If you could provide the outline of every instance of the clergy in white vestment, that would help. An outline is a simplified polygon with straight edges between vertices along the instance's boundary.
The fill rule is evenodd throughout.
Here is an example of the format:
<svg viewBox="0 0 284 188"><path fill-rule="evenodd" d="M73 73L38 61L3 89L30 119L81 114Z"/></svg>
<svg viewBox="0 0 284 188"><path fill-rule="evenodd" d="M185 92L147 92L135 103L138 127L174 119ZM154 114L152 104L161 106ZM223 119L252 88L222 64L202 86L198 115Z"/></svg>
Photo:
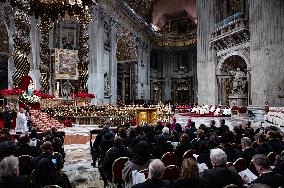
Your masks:
<svg viewBox="0 0 284 188"><path fill-rule="evenodd" d="M28 131L27 123L27 119L25 115L24 110L23 108L20 108L18 113L17 114L16 123L16 127L15 129L16 133L24 133Z"/></svg>

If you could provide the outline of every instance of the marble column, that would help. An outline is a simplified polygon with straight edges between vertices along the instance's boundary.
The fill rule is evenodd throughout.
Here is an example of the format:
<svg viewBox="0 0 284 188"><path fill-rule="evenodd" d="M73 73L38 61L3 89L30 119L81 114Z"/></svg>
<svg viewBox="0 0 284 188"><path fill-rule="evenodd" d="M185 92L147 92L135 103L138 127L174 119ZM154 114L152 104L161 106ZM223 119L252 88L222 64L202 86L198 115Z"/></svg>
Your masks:
<svg viewBox="0 0 284 188"><path fill-rule="evenodd" d="M198 93L197 95L198 99L198 103L203 104L201 103L212 104L217 104L217 91L216 70L216 65L217 61L216 56L216 52L210 45L211 38L211 34L214 29L215 23L216 22L215 15L214 4L215 6L215 0L197 0L197 9L199 17L198 16L197 31L197 69Z"/></svg>
<svg viewBox="0 0 284 188"><path fill-rule="evenodd" d="M11 89L13 88L13 77L12 79L14 68L15 68L13 59L12 55L14 51L14 45L13 36L15 29L15 25L13 17L11 16L9 20L9 27L7 28L8 30L9 46L9 50L8 67L8 88Z"/></svg>
<svg viewBox="0 0 284 188"><path fill-rule="evenodd" d="M249 0L249 19L250 39L251 69L251 95L252 105L263 107L266 101L269 103L269 106L284 106L284 76L283 72L284 52L284 2L283 0Z"/></svg>
<svg viewBox="0 0 284 188"><path fill-rule="evenodd" d="M89 74L88 85L88 92L96 94L96 99L92 100L92 104L116 104L117 96L117 65L116 52L117 48L116 35L116 28L114 20L102 10L102 8L98 6L94 6L92 9L92 20L89 27L89 33L90 48L89 46L90 54ZM104 75L108 73L108 85L110 89L109 95L105 96L105 80Z"/></svg>
<svg viewBox="0 0 284 188"><path fill-rule="evenodd" d="M147 43L141 39L138 39L137 59L138 61L138 69L137 76L138 74L137 91L137 99L151 100L150 99L150 55L150 48L148 44L149 43Z"/></svg>
<svg viewBox="0 0 284 188"><path fill-rule="evenodd" d="M40 56L39 52L40 44L39 36L40 36L39 30L37 25L37 21L34 16L31 16L30 20L31 26L30 36L31 40L31 65L29 75L33 80L35 89L40 89L40 79L41 75L39 69Z"/></svg>
<svg viewBox="0 0 284 188"><path fill-rule="evenodd" d="M96 96L96 98L92 100L92 104L102 104L103 102L104 96L103 73L103 69L102 71L103 66L102 64L104 52L103 53L104 47L104 43L102 39L103 33L103 27L101 19L102 19L101 11L96 5L92 10L92 21L90 22L89 29L89 56L90 60L89 67L88 91L90 93L94 93Z"/></svg>

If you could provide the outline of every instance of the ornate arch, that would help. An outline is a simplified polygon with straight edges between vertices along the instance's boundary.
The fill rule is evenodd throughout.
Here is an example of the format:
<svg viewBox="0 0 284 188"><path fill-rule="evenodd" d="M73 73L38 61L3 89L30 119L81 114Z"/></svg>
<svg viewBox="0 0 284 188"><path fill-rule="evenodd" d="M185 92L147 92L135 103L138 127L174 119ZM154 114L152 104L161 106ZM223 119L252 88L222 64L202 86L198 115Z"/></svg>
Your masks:
<svg viewBox="0 0 284 188"><path fill-rule="evenodd" d="M218 75L220 74L226 60L231 57L234 56L238 56L242 58L245 62L247 66L248 70L250 67L250 57L249 53L250 49L249 47L245 47L240 49L228 52L225 53L218 56L217 55L217 60L216 75Z"/></svg>

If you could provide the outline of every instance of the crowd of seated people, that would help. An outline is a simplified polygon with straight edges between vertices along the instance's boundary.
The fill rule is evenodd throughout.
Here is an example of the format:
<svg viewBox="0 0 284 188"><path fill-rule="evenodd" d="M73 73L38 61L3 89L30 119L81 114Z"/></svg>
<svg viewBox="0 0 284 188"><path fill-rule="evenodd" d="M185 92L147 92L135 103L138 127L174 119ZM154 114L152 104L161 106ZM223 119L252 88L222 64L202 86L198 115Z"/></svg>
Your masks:
<svg viewBox="0 0 284 188"><path fill-rule="evenodd" d="M117 133L114 133L106 126L97 136L92 149L92 153L94 161L98 160L100 173L106 185L112 182L114 173L113 164L121 158L128 159L123 165L121 172L122 183L117 187L132 187L136 188L147 187L206 187L204 188L241 187L245 186L254 187L279 187L284 186L284 154L283 133L276 127L260 127L254 130L249 122L236 126L231 131L226 124L224 119L221 119L218 127L213 119L208 126L202 124L197 129L194 122L189 122L187 126L183 128L176 122L174 125L166 124L164 128L159 121L156 125L145 125L133 128L128 125L119 127ZM146 182L135 185L133 183L133 171L143 172L147 171ZM248 168L256 175L256 179L250 180L238 174ZM167 181L170 169L175 169L180 176ZM176 156L170 161L165 160L170 154ZM176 146L177 139L177 135L179 139ZM206 166L206 168L201 168L200 166ZM164 171L167 175L163 175Z"/></svg>
<svg viewBox="0 0 284 188"><path fill-rule="evenodd" d="M63 168L64 160L64 148L63 150L64 137L61 133L57 132L55 128L47 129L42 135L37 133L37 129L32 128L31 132L22 134L17 139L13 139L8 129L0 129L0 187L14 188L23 187L39 188L51 185L56 185L67 188L71 187L70 183L66 175L60 170Z"/></svg>

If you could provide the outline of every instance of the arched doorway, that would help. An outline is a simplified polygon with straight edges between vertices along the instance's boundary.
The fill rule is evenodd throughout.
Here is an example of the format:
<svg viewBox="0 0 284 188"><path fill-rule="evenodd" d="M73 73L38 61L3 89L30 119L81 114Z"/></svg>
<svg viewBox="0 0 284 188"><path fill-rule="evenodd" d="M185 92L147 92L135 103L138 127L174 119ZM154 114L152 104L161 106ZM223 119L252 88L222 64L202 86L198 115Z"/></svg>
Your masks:
<svg viewBox="0 0 284 188"><path fill-rule="evenodd" d="M231 105L233 104L229 104L229 98L234 95L238 95L243 97L247 99L241 104L247 106L248 102L247 98L249 97L249 86L250 76L248 71L246 62L241 56L237 55L232 55L224 60L218 67L217 69L217 73L216 78L217 76L218 94L218 103L224 105Z"/></svg>

